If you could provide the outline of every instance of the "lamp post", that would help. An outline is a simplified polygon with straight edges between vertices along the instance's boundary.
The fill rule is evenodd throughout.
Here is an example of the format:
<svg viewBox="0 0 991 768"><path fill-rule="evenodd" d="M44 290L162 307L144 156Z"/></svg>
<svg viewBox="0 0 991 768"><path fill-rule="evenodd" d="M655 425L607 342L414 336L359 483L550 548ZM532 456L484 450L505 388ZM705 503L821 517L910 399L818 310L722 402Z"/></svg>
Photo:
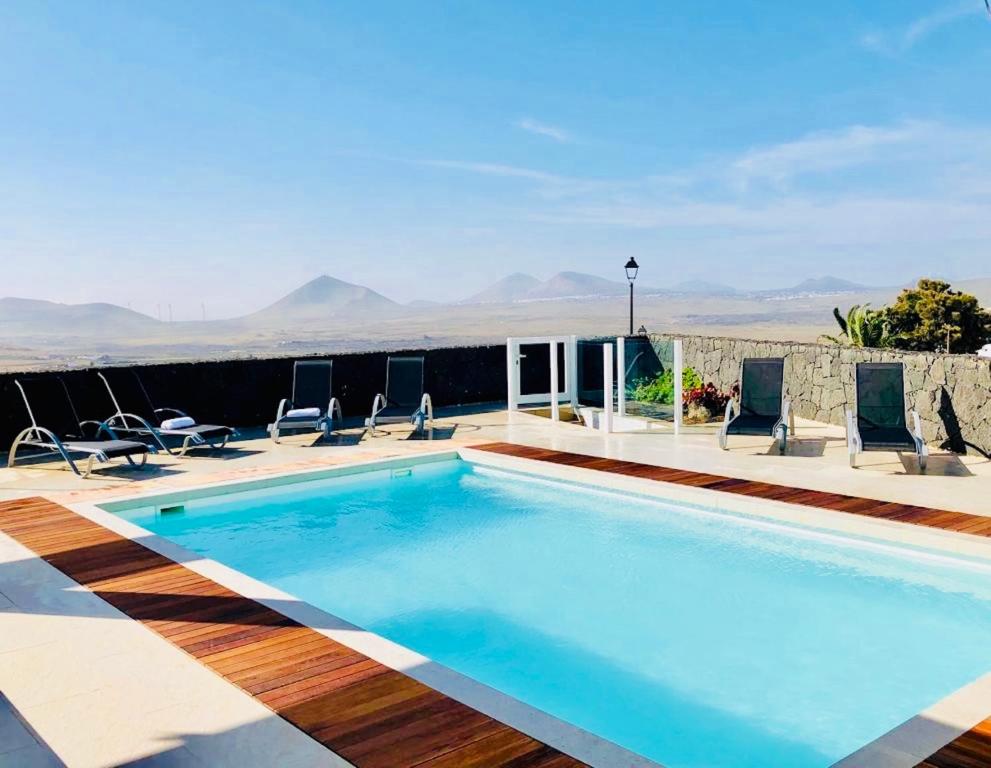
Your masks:
<svg viewBox="0 0 991 768"><path fill-rule="evenodd" d="M634 282L637 276L639 267L635 259L632 256L628 261L625 266L626 275L629 282L630 290L630 326L629 335L634 336L633 302Z"/></svg>

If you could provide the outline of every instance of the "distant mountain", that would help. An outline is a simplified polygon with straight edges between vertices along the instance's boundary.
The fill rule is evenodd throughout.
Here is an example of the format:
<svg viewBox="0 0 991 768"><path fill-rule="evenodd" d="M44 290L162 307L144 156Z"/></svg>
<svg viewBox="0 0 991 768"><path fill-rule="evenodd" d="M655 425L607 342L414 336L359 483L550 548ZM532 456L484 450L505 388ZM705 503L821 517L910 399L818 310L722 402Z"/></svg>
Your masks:
<svg viewBox="0 0 991 768"><path fill-rule="evenodd" d="M486 289L464 300L463 303L475 304L488 303L510 303L526 299L532 291L541 286L541 281L531 275L522 273L514 273L499 280Z"/></svg>
<svg viewBox="0 0 991 768"><path fill-rule="evenodd" d="M379 318L400 313L402 309L401 305L366 287L345 282L329 276L323 275L303 285L267 307L243 318L245 322L252 324L281 325L291 325L304 322L337 319L348 320L365 317Z"/></svg>
<svg viewBox="0 0 991 768"><path fill-rule="evenodd" d="M790 289L786 289L782 292L795 293L816 293L820 294L849 292L870 290L870 287L832 276L806 279Z"/></svg>
<svg viewBox="0 0 991 768"><path fill-rule="evenodd" d="M528 299L554 299L619 295L628 292L628 284L615 281L584 273L566 271L558 273L528 294Z"/></svg>
<svg viewBox="0 0 991 768"><path fill-rule="evenodd" d="M75 336L86 335L125 336L161 328L162 323L151 317L117 305L106 303L64 304L41 300L8 297L0 299L0 336Z"/></svg>
<svg viewBox="0 0 991 768"><path fill-rule="evenodd" d="M700 280L687 280L671 286L670 291L678 293L688 293L720 296L731 295L737 293L736 289L730 286L718 283Z"/></svg>

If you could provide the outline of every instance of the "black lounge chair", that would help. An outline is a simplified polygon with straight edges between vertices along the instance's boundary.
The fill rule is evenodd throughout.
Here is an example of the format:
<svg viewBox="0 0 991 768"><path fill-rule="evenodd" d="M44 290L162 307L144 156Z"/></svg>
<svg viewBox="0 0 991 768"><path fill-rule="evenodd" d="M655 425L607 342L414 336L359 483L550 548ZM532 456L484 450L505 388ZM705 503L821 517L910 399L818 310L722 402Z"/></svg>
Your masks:
<svg viewBox="0 0 991 768"><path fill-rule="evenodd" d="M92 471L94 461L105 464L114 458L123 458L133 466L144 466L148 452L155 452L154 448L140 442L119 439L112 430L96 421L80 421L64 381L60 378L15 379L31 421L31 426L21 432L12 443L8 457L8 467L14 467L18 448L28 446L59 454L75 474L87 477ZM88 457L85 473L80 473L72 455ZM132 456L141 456L140 464L135 464ZM105 433L109 439L99 439L100 433ZM91 431L93 439L87 438L86 431Z"/></svg>
<svg viewBox="0 0 991 768"><path fill-rule="evenodd" d="M267 427L274 442L279 443L280 432L313 431L322 431L326 438L332 433L335 416L339 423L344 420L339 400L332 395L332 360L307 360L294 362L292 393L291 398L282 400L279 405L275 422ZM316 410L316 415L295 413L302 410Z"/></svg>
<svg viewBox="0 0 991 768"><path fill-rule="evenodd" d="M422 432L428 422L432 427L433 417L432 401L429 394L424 391L424 357L419 356L389 357L387 361L386 383L385 394L376 394L371 415L364 424L374 431L377 424L410 422L416 425L417 432Z"/></svg>
<svg viewBox="0 0 991 768"><path fill-rule="evenodd" d="M133 370L115 369L97 373L106 387L116 412L102 424L120 434L146 436L171 455L176 455L165 438L176 438L182 440L177 454L183 457L192 447L207 446L213 449L222 449L229 439L237 434L236 430L228 426L194 423L179 427L168 423L177 419L190 419L186 413L174 408L155 408L137 372Z"/></svg>
<svg viewBox="0 0 991 768"><path fill-rule="evenodd" d="M865 451L912 452L917 456L920 470L924 472L927 465L928 449L923 439L920 418L917 411L907 409L904 388L904 369L902 363L892 362L876 363L857 363L855 375L855 412L848 409L846 413L848 450L851 468L856 466L856 456ZM906 419L910 414L915 432L909 430Z"/></svg>
<svg viewBox="0 0 991 768"><path fill-rule="evenodd" d="M782 455L785 451L789 429L794 434L794 419L789 401L784 396L784 358L745 358L742 364L740 378L740 402L738 409L733 399L727 403L723 425L718 436L720 448L727 450L728 435L766 435L778 439L779 451ZM739 411L734 415L734 408Z"/></svg>

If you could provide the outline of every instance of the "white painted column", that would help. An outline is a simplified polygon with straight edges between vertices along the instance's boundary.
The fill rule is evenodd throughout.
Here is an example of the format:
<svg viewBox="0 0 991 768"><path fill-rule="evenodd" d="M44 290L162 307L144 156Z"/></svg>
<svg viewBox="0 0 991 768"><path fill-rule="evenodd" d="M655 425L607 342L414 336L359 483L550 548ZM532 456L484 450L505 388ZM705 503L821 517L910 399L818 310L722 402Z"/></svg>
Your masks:
<svg viewBox="0 0 991 768"><path fill-rule="evenodd" d="M572 335L566 349L565 358L566 367L565 378L566 390L570 393L572 410L576 415L578 412L578 387L577 336Z"/></svg>
<svg viewBox="0 0 991 768"><path fill-rule="evenodd" d="M517 399L519 387L519 374L515 352L515 339L511 338L507 338L506 346L507 348L507 402L509 411L514 411L518 409Z"/></svg>
<svg viewBox="0 0 991 768"><path fill-rule="evenodd" d="M550 386L551 408L551 417L553 422L560 422L560 414L558 386L558 345L557 341L549 341L550 361Z"/></svg>
<svg viewBox="0 0 991 768"><path fill-rule="evenodd" d="M603 397L604 401L603 406L601 430L607 435L612 432L613 412L613 349L611 343L607 343L603 345L603 364L604 368L603 377Z"/></svg>
<svg viewBox="0 0 991 768"><path fill-rule="evenodd" d="M675 435L680 434L683 420L683 347L682 340L677 339L673 341L674 387L674 431Z"/></svg>
<svg viewBox="0 0 991 768"><path fill-rule="evenodd" d="M625 337L617 337L616 347L617 373L618 384L617 387L617 411L620 416L626 416L626 384L625 379L626 375L625 354Z"/></svg>

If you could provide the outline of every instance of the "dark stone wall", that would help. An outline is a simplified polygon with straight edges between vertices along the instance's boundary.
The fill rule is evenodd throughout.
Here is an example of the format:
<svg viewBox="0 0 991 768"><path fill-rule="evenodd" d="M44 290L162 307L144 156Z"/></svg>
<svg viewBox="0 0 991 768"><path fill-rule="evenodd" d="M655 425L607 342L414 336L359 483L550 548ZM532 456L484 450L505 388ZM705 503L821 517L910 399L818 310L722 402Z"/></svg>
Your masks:
<svg viewBox="0 0 991 768"><path fill-rule="evenodd" d="M135 366L156 407L173 407L185 411L201 422L243 427L266 425L274 419L279 400L290 395L294 360L307 358L279 358L218 361L201 361ZM384 388L387 356L407 354L424 355L426 387L436 407L506 401L506 345L487 346L340 354L315 358L332 357L335 395L339 398L346 418L369 415L375 394ZM112 415L113 408L96 367L81 370L0 374L0 452L5 452L18 432L31 424L19 392L14 383L15 379L61 377L66 384L81 419L102 420Z"/></svg>

